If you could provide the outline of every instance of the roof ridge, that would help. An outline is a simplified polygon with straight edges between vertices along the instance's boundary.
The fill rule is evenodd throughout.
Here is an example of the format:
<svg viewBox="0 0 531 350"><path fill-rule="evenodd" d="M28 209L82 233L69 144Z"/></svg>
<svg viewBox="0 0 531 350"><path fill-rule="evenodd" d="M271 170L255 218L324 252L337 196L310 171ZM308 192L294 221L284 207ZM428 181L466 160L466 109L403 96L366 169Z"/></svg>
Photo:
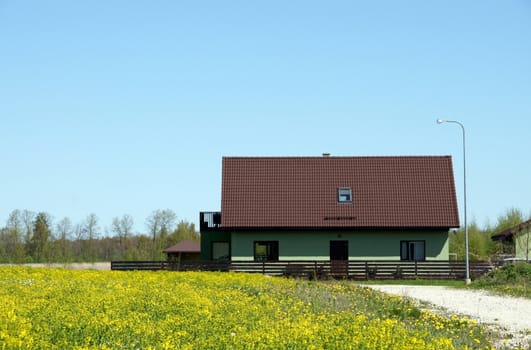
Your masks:
<svg viewBox="0 0 531 350"><path fill-rule="evenodd" d="M222 159L327 159L334 158L339 159L362 158L376 158L380 159L387 158L451 158L451 155L384 155L376 156L372 155L356 156L345 156L343 155L339 156L329 155L324 156L223 156Z"/></svg>

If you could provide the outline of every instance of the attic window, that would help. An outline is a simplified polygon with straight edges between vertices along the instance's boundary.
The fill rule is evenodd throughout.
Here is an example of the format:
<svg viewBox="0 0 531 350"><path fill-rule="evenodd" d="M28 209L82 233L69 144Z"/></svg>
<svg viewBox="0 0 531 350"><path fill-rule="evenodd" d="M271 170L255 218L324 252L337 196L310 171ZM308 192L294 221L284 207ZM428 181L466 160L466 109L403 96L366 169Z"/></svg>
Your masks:
<svg viewBox="0 0 531 350"><path fill-rule="evenodd" d="M351 188L341 187L343 188L338 188L338 203L352 203L352 190Z"/></svg>

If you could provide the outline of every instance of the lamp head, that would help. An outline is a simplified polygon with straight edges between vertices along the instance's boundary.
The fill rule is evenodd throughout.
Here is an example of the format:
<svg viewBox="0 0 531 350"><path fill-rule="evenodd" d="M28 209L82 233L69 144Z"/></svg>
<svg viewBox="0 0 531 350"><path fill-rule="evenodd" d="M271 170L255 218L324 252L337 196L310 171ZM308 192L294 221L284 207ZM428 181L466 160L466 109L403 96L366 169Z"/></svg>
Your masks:
<svg viewBox="0 0 531 350"><path fill-rule="evenodd" d="M438 124L441 124L446 122L447 121L442 119L438 119L436 120Z"/></svg>

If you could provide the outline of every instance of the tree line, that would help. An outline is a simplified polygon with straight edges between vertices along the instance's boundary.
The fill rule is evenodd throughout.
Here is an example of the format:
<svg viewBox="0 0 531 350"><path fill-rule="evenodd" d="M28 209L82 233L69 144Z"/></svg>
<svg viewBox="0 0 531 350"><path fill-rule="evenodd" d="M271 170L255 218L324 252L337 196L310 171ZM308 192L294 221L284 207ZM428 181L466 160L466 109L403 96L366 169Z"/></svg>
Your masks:
<svg viewBox="0 0 531 350"><path fill-rule="evenodd" d="M156 210L151 213L145 221L145 232L139 233L134 231L134 220L132 216L127 214L113 218L110 227L104 231L100 225L100 221L97 215L93 213L88 215L82 222L75 224L67 217L55 222L50 214L43 212L36 212L15 209L11 212L4 227L0 227L0 263L53 263L86 262L121 260L161 260L165 259L164 249L186 239L200 241L200 236L196 229L194 224L186 221L177 221L177 215L170 209Z"/></svg>
<svg viewBox="0 0 531 350"><path fill-rule="evenodd" d="M183 240L188 239L200 242L200 236L193 223L185 221L177 222L177 215L170 209L154 210L145 221L145 233L134 232L134 218L127 214L113 218L109 229L103 232L96 214L89 214L82 222L75 224L67 217L55 222L47 212L34 212L26 210L14 210L10 213L5 226L0 228L0 263L50 263L87 262L119 260L162 260L166 258L163 250ZM496 225L487 224L483 229L473 220L468 226L469 242L469 256L471 260L494 260L509 256L514 256L514 245L491 240L492 235L514 226L528 219L519 209L511 208L497 218ZM465 229L450 231L449 248L452 259L465 260Z"/></svg>

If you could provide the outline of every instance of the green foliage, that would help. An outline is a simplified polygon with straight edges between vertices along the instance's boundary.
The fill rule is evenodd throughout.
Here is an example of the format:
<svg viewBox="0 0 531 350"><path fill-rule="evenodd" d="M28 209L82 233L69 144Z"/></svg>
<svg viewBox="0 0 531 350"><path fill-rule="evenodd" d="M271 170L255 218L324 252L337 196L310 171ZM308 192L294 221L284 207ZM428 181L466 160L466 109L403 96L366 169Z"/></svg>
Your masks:
<svg viewBox="0 0 531 350"><path fill-rule="evenodd" d="M514 207L506 210L504 214L498 216L496 225L492 226L488 225L484 228L480 228L474 220L468 225L469 245L469 256L471 261L478 260L498 260L502 257L507 256L514 256L514 244L508 242L492 241L491 236L500 232L508 228L513 227L526 220L522 212ZM450 237L449 248L451 253L457 254L457 260L465 260L465 231L462 227L461 229L451 232L449 236Z"/></svg>
<svg viewBox="0 0 531 350"><path fill-rule="evenodd" d="M200 241L200 236L195 228L195 224L184 221L180 221L177 226L177 227L167 238L166 242L166 246L171 246L176 244L184 240L190 240L198 242Z"/></svg>
<svg viewBox="0 0 531 350"><path fill-rule="evenodd" d="M499 232L517 225L523 221L525 221L524 215L523 215L522 211L516 208L508 208L503 215L498 216L497 224L494 229L494 233Z"/></svg>
<svg viewBox="0 0 531 350"><path fill-rule="evenodd" d="M34 262L45 262L49 261L51 250L50 251L51 230L49 225L48 214L41 212L36 216L34 223L33 233L30 240L29 249L29 255L32 256Z"/></svg>
<svg viewBox="0 0 531 350"><path fill-rule="evenodd" d="M469 247L469 254L470 260L484 260L489 259L495 243L490 239L490 233L484 230L480 229L476 222L471 222L468 227ZM457 254L457 260L465 260L465 232L464 227L458 230L450 233L450 253L454 253Z"/></svg>
<svg viewBox="0 0 531 350"><path fill-rule="evenodd" d="M475 281L472 285L473 288L477 288L488 289L516 296L531 298L531 263L521 262L514 263L508 263L484 276Z"/></svg>
<svg viewBox="0 0 531 350"><path fill-rule="evenodd" d="M164 259L163 249L166 248L166 242L168 235L174 228L177 215L170 209L163 210L156 210L146 219L146 226L152 239L151 258L153 260L159 260Z"/></svg>

